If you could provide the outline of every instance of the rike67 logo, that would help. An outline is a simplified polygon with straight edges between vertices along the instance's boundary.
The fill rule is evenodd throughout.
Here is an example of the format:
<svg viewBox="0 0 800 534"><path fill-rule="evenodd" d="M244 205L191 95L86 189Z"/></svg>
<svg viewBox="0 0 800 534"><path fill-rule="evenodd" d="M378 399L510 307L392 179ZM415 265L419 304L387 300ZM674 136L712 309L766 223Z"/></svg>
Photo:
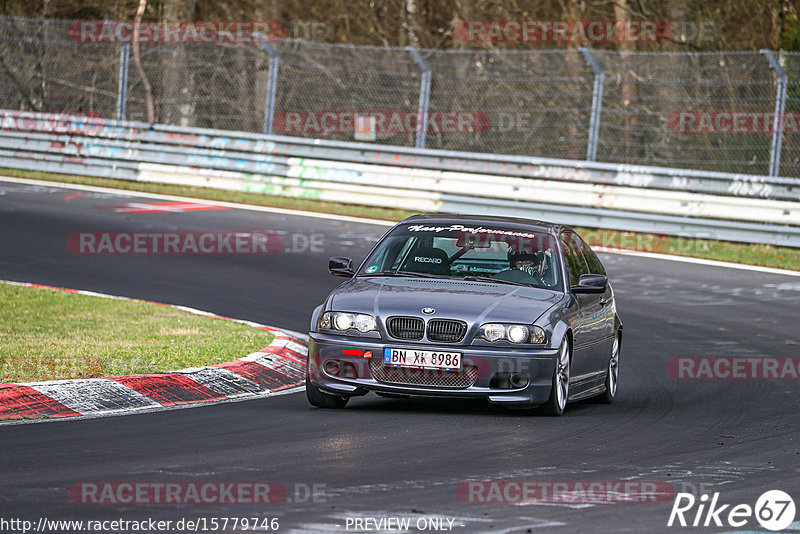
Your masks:
<svg viewBox="0 0 800 534"><path fill-rule="evenodd" d="M736 528L743 527L755 519L761 527L771 531L780 531L790 526L795 518L796 508L793 500L790 495L780 490L770 490L762 494L757 500L754 507L748 504L720 504L719 499L720 495L717 491L710 498L708 494L702 494L698 499L691 493L678 493L674 502L667 526L696 527L719 527L728 526Z"/></svg>

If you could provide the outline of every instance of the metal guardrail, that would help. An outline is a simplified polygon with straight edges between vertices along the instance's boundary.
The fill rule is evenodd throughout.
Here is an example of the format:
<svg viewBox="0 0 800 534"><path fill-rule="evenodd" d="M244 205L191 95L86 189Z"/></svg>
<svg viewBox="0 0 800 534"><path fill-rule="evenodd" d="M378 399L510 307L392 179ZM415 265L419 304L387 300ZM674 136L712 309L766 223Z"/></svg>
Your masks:
<svg viewBox="0 0 800 534"><path fill-rule="evenodd" d="M466 212L523 216L582 226L800 247L800 179L516 156L456 152L311 139L53 115L0 111L0 167L206 187L355 204L403 208L416 211Z"/></svg>

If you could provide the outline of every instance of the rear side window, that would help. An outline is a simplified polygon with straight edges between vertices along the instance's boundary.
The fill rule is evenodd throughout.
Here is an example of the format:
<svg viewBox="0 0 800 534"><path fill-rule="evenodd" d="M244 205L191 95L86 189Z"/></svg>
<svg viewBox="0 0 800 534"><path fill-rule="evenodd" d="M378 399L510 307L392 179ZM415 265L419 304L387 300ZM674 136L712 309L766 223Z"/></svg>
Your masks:
<svg viewBox="0 0 800 534"><path fill-rule="evenodd" d="M561 245L568 273L570 286L577 285L579 279L582 274L588 274L589 270L588 266L581 251L581 240L575 235L569 232L564 232L561 236Z"/></svg>
<svg viewBox="0 0 800 534"><path fill-rule="evenodd" d="M605 275L606 273L602 264L598 257L585 241L583 241L580 237L576 236L581 244L581 250L587 263L590 274L600 274Z"/></svg>

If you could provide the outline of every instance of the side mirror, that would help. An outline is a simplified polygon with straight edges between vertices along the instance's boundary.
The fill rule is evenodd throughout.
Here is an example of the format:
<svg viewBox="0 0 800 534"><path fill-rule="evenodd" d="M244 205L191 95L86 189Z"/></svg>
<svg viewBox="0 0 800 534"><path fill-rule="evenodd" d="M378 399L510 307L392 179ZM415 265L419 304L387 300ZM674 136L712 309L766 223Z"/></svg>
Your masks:
<svg viewBox="0 0 800 534"><path fill-rule="evenodd" d="M330 273L336 276L351 277L355 274L353 266L353 262L351 258L343 257L331 257L329 260L329 269Z"/></svg>
<svg viewBox="0 0 800 534"><path fill-rule="evenodd" d="M596 274L584 274L580 276L578 285L570 287L573 293L604 293L607 288L608 282L608 276Z"/></svg>

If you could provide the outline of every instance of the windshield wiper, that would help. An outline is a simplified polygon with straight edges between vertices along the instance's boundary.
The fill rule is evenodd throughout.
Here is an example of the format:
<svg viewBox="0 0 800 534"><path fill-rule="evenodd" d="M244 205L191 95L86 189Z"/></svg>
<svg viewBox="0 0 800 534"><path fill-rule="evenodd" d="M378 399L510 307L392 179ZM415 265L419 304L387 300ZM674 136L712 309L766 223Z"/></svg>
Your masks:
<svg viewBox="0 0 800 534"><path fill-rule="evenodd" d="M506 284L513 285L528 287L532 287L531 285L522 282L500 279L485 276L467 275L460 278L467 281L472 281L489 282Z"/></svg>

